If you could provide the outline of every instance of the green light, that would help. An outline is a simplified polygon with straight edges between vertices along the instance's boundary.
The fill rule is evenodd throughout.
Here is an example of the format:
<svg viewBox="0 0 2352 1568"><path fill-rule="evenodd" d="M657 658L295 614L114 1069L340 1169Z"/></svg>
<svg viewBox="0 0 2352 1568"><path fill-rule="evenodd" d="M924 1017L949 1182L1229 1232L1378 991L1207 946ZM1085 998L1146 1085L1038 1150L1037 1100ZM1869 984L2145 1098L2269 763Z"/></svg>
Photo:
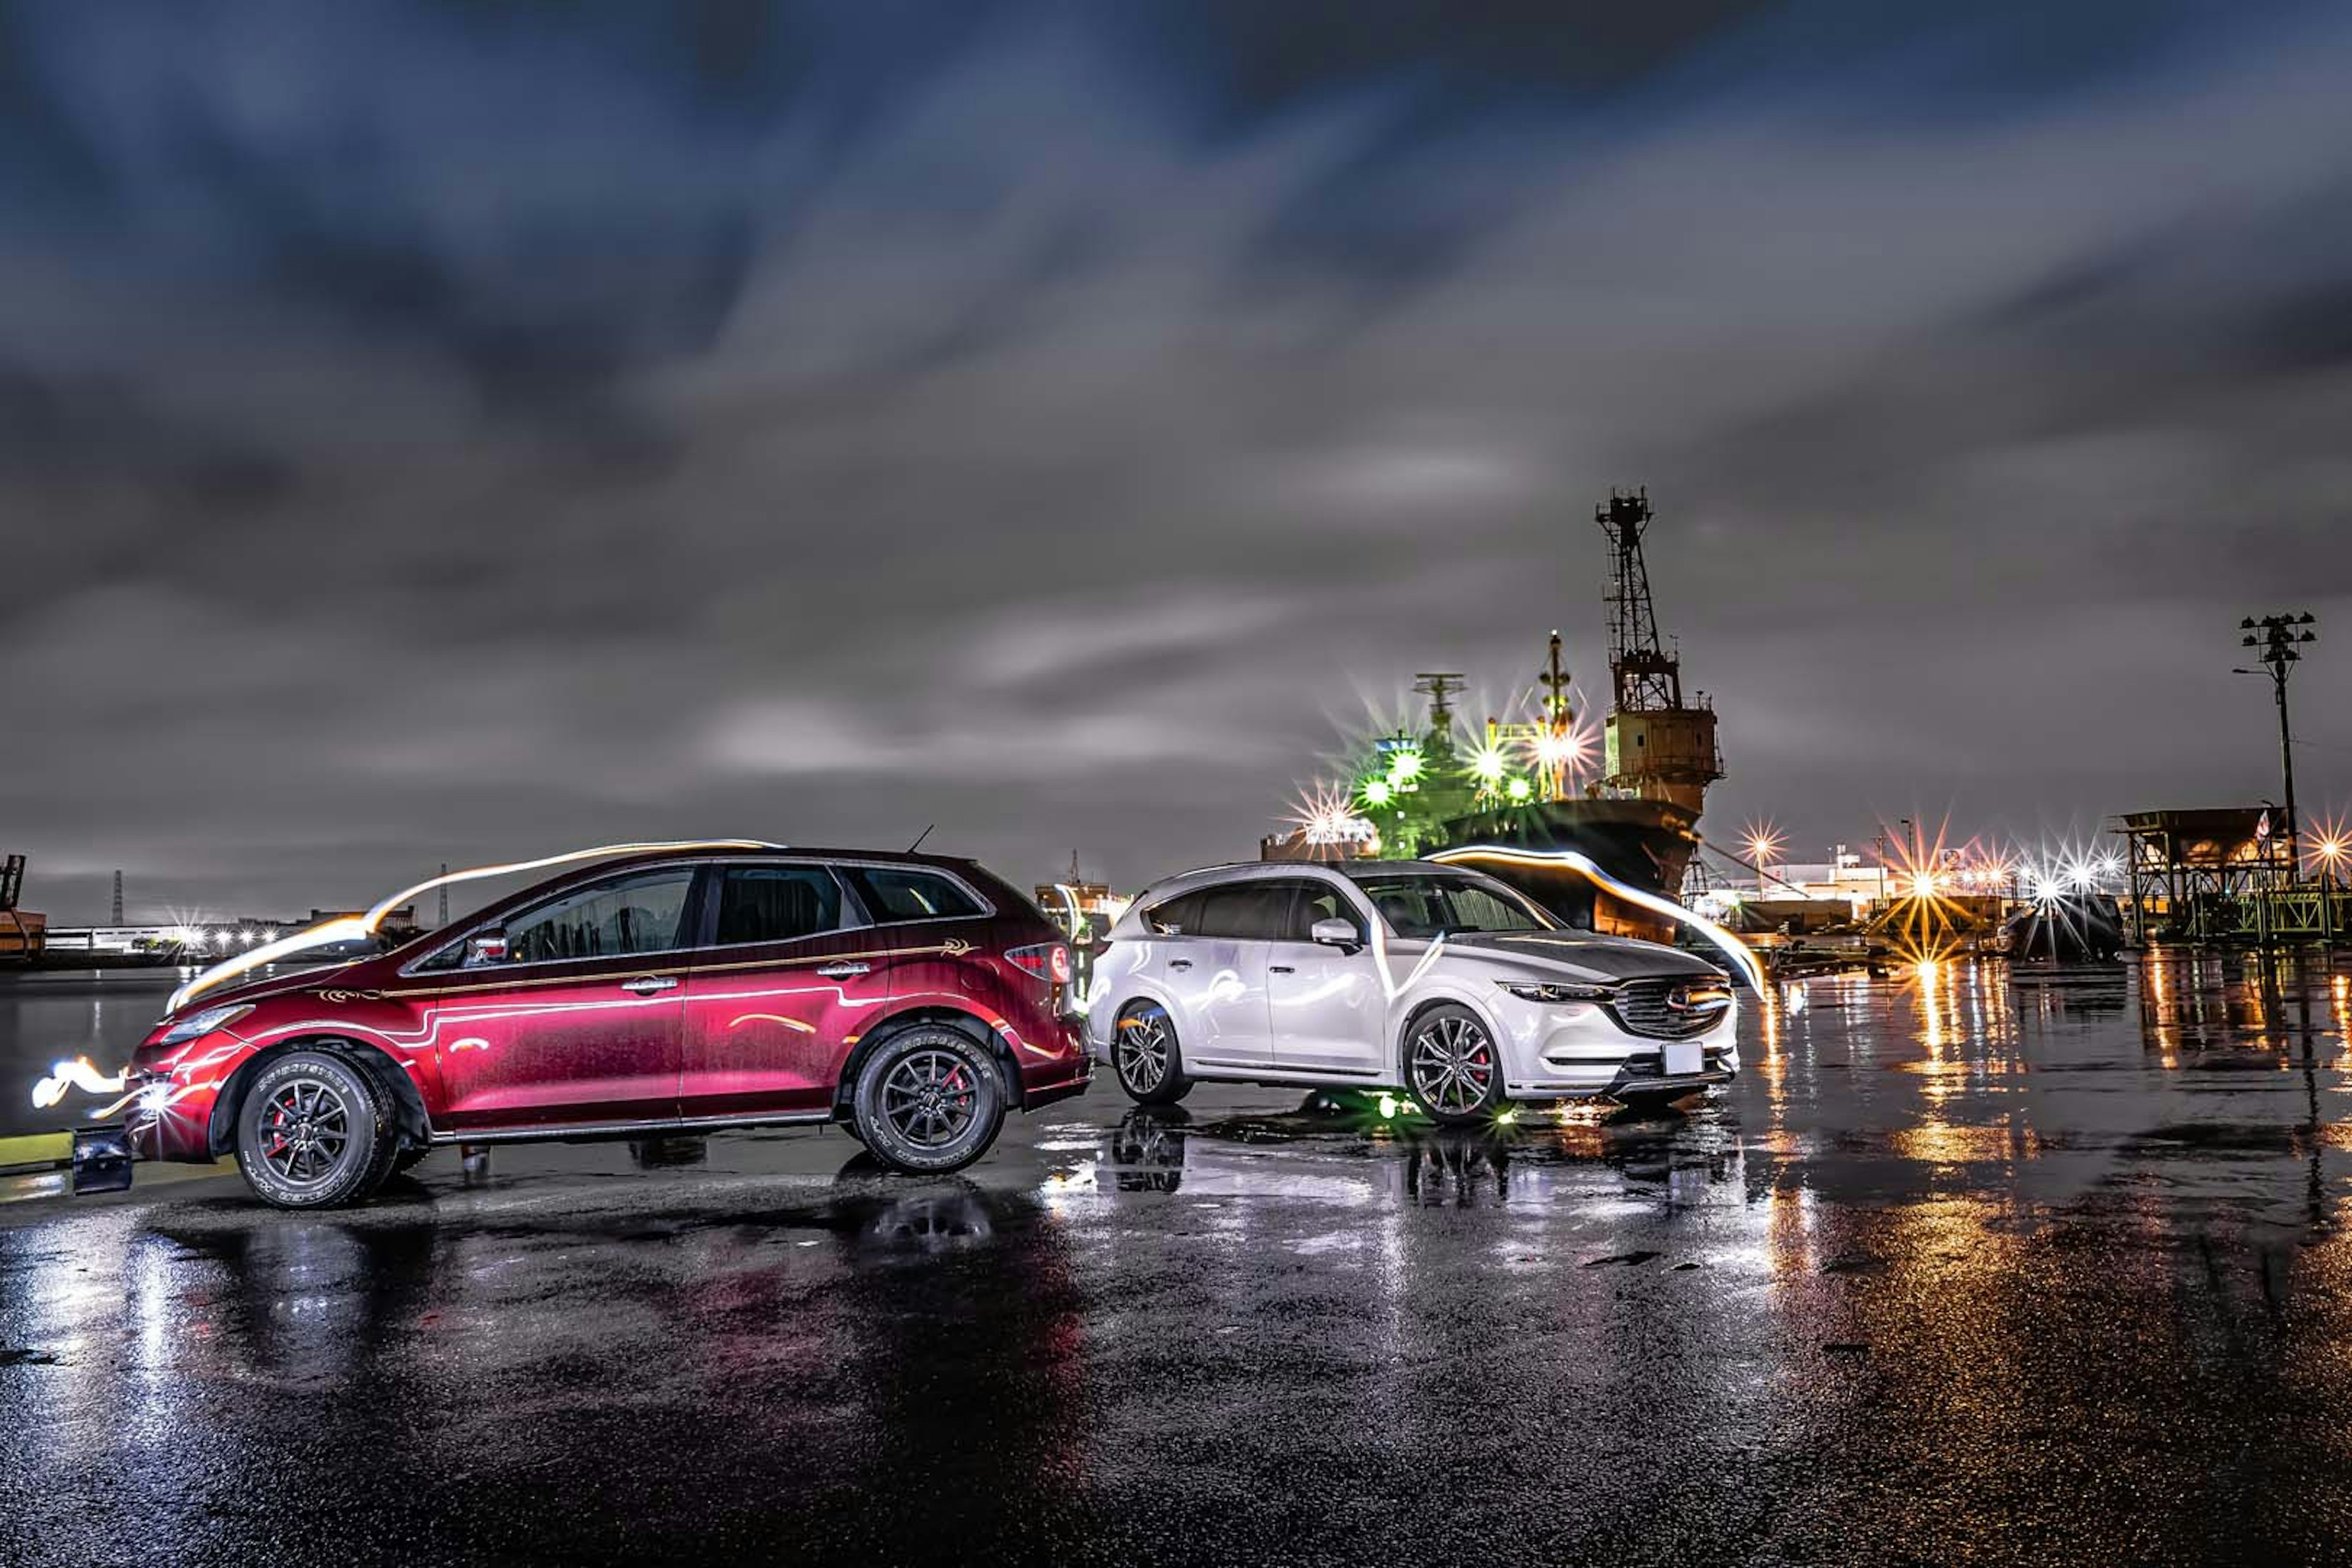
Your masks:
<svg viewBox="0 0 2352 1568"><path fill-rule="evenodd" d="M1482 749L1475 754L1472 763L1473 773L1484 784L1492 786L1501 782L1506 772L1507 760L1501 749L1490 746Z"/></svg>
<svg viewBox="0 0 2352 1568"><path fill-rule="evenodd" d="M1399 750L1391 758L1389 774L1390 782L1400 786L1408 784L1420 776L1423 767L1423 758L1416 750Z"/></svg>
<svg viewBox="0 0 2352 1568"><path fill-rule="evenodd" d="M1515 777L1509 781L1506 792L1508 799L1515 803L1526 803L1531 796L1531 787L1528 781L1523 777Z"/></svg>
<svg viewBox="0 0 2352 1568"><path fill-rule="evenodd" d="M1392 1119L1397 1113L1398 1102L1392 1095L1383 1093L1380 1097L1378 1102L1379 1114L1384 1119Z"/></svg>
<svg viewBox="0 0 2352 1568"><path fill-rule="evenodd" d="M1516 1123L1517 1112L1515 1107L1504 1110L1497 1113L1495 1119L1497 1125L1510 1125Z"/></svg>
<svg viewBox="0 0 2352 1568"><path fill-rule="evenodd" d="M1383 806L1389 804L1393 793L1389 782L1384 779L1375 778L1367 782L1363 787L1363 796L1367 803L1374 806Z"/></svg>

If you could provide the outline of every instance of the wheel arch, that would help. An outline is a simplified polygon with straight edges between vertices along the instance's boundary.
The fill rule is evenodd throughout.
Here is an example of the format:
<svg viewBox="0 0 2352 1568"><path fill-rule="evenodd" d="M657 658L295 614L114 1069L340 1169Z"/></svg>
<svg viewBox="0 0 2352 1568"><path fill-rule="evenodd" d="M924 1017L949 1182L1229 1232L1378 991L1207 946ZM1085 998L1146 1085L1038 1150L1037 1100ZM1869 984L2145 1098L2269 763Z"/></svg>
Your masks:
<svg viewBox="0 0 2352 1568"><path fill-rule="evenodd" d="M1414 1029L1428 1014L1443 1006L1457 1006L1472 1015L1486 1033L1495 1048L1499 1068L1505 1068L1505 1081L1507 1088L1507 1058L1505 1045L1505 1037L1493 1014L1465 994L1448 987L1422 996L1407 1008L1393 1036L1390 1066L1397 1084L1410 1090L1412 1082L1407 1054Z"/></svg>
<svg viewBox="0 0 2352 1568"><path fill-rule="evenodd" d="M847 1120L852 1111L856 1081L873 1053L887 1041L909 1028L925 1024L940 1024L964 1034L989 1051L1002 1068L1008 1097L1008 1110L1024 1110L1027 1094L1013 1051L1003 1037L975 1011L936 1001L928 1001L908 1006L876 1022L861 1035L845 1060L836 1083L832 1110L835 1121Z"/></svg>
<svg viewBox="0 0 2352 1568"><path fill-rule="evenodd" d="M428 1147L433 1129L419 1089L396 1059L382 1046L347 1035L320 1034L275 1041L251 1054L235 1068L215 1096L207 1128L207 1149L215 1158L235 1152L238 1116L254 1080L269 1063L299 1051L312 1051L333 1056L373 1078L387 1092L394 1108L395 1130L402 1148Z"/></svg>

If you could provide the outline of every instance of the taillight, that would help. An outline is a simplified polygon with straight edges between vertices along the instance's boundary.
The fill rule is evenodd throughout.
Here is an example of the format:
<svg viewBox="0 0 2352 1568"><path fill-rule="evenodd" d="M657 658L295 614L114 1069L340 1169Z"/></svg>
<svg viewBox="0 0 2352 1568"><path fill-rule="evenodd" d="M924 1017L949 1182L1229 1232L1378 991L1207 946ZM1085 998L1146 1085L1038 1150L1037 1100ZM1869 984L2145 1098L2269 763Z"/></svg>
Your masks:
<svg viewBox="0 0 2352 1568"><path fill-rule="evenodd" d="M1003 954L1006 959L1034 976L1059 984L1069 984L1073 972L1070 952L1066 944L1052 942L1011 949Z"/></svg>

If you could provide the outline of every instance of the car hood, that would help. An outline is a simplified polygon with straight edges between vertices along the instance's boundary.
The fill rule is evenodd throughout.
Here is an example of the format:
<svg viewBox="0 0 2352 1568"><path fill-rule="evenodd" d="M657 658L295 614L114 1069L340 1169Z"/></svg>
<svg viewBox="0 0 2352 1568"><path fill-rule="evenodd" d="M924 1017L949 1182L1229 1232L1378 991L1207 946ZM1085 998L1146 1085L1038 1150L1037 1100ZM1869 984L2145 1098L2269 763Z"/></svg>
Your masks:
<svg viewBox="0 0 2352 1568"><path fill-rule="evenodd" d="M1588 983L1617 981L1639 977L1721 977L1721 969L1699 956L1662 944L1572 931L1534 932L1460 933L1444 939L1448 950L1515 962L1533 972L1558 972Z"/></svg>
<svg viewBox="0 0 2352 1568"><path fill-rule="evenodd" d="M363 965L373 965L375 955L362 959L320 963L302 967L271 966L270 972L262 977L221 984L204 990L166 1018L175 1019L223 1005L250 1005L276 996L318 986L330 976L346 979Z"/></svg>

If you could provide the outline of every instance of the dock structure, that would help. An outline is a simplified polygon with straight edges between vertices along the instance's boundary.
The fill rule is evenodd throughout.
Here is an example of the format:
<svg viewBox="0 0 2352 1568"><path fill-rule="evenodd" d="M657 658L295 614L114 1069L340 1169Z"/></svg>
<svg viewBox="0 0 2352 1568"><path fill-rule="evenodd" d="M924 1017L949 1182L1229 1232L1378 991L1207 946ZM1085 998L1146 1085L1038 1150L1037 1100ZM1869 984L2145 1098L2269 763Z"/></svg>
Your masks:
<svg viewBox="0 0 2352 1568"><path fill-rule="evenodd" d="M2124 815L2111 830L2126 840L2126 929L2136 946L2166 942L2201 943L2333 942L2352 930L2352 890L2326 873L2315 880L2298 878L2292 840L2266 805L2146 811Z"/></svg>

